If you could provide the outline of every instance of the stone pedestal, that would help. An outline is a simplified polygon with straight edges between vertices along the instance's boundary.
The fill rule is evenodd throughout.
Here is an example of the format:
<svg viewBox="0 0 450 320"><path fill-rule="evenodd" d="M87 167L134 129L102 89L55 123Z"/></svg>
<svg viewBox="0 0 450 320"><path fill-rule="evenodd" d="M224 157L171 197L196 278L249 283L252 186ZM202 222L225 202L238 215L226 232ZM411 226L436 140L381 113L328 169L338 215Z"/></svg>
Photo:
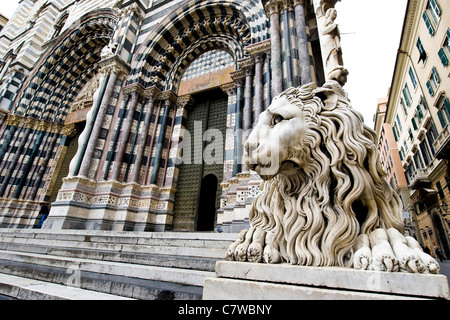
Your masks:
<svg viewBox="0 0 450 320"><path fill-rule="evenodd" d="M378 272L332 267L319 268L294 266L286 264L278 265L256 264L236 262L222 261L216 264L216 278L208 278L205 282L203 296L204 300L319 300L329 299L333 300L370 299L449 299L449 288L447 278L441 275Z"/></svg>

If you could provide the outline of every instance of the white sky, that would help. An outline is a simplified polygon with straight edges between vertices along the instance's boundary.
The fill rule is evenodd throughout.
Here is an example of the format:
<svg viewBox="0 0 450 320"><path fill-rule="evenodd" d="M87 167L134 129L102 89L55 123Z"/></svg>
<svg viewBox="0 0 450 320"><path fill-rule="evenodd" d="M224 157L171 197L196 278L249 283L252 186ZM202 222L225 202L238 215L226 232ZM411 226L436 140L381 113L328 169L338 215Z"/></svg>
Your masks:
<svg viewBox="0 0 450 320"><path fill-rule="evenodd" d="M344 64L350 72L347 85L345 86L354 107L363 114L366 123L373 128L373 117L376 111L378 99L386 96L391 82L405 14L407 0L379 0L375 2L367 0L341 0L336 6L338 13L337 22L340 27L342 42ZM7 16L11 17L17 7L19 0L0 0L0 12Z"/></svg>
<svg viewBox="0 0 450 320"><path fill-rule="evenodd" d="M366 124L373 128L373 117L376 112L377 100L387 96L392 80L398 48L400 43L401 35L406 9L407 0L377 0L376 2L367 0L342 0L335 5L338 12L337 22L340 27L344 64L350 73L345 88L352 102L353 107L362 113Z"/></svg>
<svg viewBox="0 0 450 320"><path fill-rule="evenodd" d="M18 5L19 1L20 0L0 0L0 13L1 13L10 19Z"/></svg>

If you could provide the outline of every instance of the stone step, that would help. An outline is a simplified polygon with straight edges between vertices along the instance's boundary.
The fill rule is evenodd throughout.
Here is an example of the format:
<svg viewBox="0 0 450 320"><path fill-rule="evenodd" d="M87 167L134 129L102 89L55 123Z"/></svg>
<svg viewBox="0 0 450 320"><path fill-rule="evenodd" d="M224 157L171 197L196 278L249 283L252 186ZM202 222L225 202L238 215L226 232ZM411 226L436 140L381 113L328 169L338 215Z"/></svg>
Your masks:
<svg viewBox="0 0 450 320"><path fill-rule="evenodd" d="M237 234L171 232L161 233L69 230L0 229L0 273L40 281L137 299L202 299L204 280L213 275L216 262L224 259L227 248L237 238Z"/></svg>
<svg viewBox="0 0 450 320"><path fill-rule="evenodd" d="M214 271L216 261L224 259L227 248L236 238L236 234L186 233L134 233L118 232L66 230L62 231L28 230L10 230L0 229L0 250L5 250L19 252L26 252L58 256L80 258L117 262L121 262L168 267L182 268L209 271Z"/></svg>
<svg viewBox="0 0 450 320"><path fill-rule="evenodd" d="M21 300L133 300L135 299L88 290L45 282L32 279L19 277L5 274L0 274L0 295Z"/></svg>
<svg viewBox="0 0 450 320"><path fill-rule="evenodd" d="M198 248L226 248L230 243L236 239L237 234L229 233L199 233L177 232L162 232L158 233L140 232L125 232L103 231L79 230L60 230L56 231L48 230L22 229L0 229L0 237L17 239L21 238L42 239L52 240L75 241L94 243L122 244L137 245L153 245L172 246Z"/></svg>
<svg viewBox="0 0 450 320"><path fill-rule="evenodd" d="M201 299L205 279L214 275L214 272L133 264L56 256L41 254L7 251L0 251L0 273L42 281L46 281L56 284L79 287L78 288L138 299L156 299L161 295L168 295L175 299Z"/></svg>

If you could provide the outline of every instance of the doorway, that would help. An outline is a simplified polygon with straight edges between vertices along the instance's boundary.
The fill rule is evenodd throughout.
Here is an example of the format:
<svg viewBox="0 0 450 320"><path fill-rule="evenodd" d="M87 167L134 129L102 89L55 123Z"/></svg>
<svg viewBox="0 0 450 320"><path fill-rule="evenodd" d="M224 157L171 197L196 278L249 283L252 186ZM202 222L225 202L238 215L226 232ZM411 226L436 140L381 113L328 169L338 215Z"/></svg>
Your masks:
<svg viewBox="0 0 450 320"><path fill-rule="evenodd" d="M216 213L217 191L218 187L218 180L216 176L212 174L209 174L202 179L199 201L198 209L197 222L197 231L213 231L214 229Z"/></svg>
<svg viewBox="0 0 450 320"><path fill-rule="evenodd" d="M177 166L179 171L178 180L176 184L176 190L174 208L173 230L180 231L213 231L214 228L216 208L205 211L201 207L206 206L205 201L209 203L211 209L213 200L215 207L217 203L217 194L220 193L218 182L223 180L223 159L218 163L206 163L203 158L200 163L196 163L194 156L196 151L194 137L196 133L195 131L200 129L194 125L200 121L202 132L196 132L202 136L209 129L215 129L221 132L223 137L225 137L226 131L227 109L228 105L228 97L220 90L213 90L194 95L195 101L194 105L188 112L187 118L184 124L186 131L191 132L191 163L183 163ZM200 212L213 212L211 217L212 221L199 216ZM209 144L203 141L202 149L202 153ZM212 191L202 197L203 187L208 188L203 192ZM211 196L211 204L208 199L209 193ZM223 153L216 158L223 157ZM212 178L211 175L215 178L215 183Z"/></svg>

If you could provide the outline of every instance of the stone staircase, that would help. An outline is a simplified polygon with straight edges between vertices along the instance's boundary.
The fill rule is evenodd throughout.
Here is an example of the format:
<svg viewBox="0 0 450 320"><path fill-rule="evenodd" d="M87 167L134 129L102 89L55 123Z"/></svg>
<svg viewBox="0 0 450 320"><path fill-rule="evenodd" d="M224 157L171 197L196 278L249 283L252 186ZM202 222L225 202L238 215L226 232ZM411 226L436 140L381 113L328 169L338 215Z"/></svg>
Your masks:
<svg viewBox="0 0 450 320"><path fill-rule="evenodd" d="M73 230L61 230L57 231L20 229L0 229L0 295L20 299L54 299L111 300L116 299L169 300L173 299L194 300L201 299L205 278L213 277L216 261L224 259L227 248L237 238L237 234L225 233L178 233L174 232L156 233Z"/></svg>

